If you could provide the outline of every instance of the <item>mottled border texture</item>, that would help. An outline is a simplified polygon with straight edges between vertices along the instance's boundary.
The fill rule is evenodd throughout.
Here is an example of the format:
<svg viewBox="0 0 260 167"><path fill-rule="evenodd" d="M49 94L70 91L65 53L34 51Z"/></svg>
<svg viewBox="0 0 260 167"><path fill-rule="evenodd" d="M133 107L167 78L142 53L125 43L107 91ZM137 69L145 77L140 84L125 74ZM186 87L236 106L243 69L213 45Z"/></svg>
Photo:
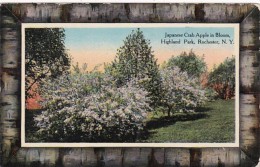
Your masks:
<svg viewBox="0 0 260 167"><path fill-rule="evenodd" d="M256 166L260 155L260 74L260 56L259 25L260 17L259 10L256 6L249 4L2 4L0 7L0 23L1 27L0 40L1 47L0 54L0 73L1 79L0 114L1 118L0 125L0 160L1 166L55 166L59 167L94 166L111 167L109 166L140 167L144 167L148 166L155 167L186 166L198 167L201 166ZM240 108L240 148L20 148L20 121L21 116L20 112L21 54L21 23L188 23L240 23L240 62L239 66L240 74Z"/></svg>

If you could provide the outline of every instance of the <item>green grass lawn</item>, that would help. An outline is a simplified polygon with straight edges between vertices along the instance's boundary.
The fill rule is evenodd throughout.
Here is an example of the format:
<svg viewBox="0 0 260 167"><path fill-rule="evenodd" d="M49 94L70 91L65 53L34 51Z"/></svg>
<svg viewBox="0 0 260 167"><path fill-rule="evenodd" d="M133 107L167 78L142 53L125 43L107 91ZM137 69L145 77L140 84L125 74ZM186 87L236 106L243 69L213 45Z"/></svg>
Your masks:
<svg viewBox="0 0 260 167"><path fill-rule="evenodd" d="M170 119L160 113L157 115L153 114L150 119L147 123L148 133L147 138L139 142L143 142L180 142L197 143L201 142L212 143L223 143L234 142L235 138L235 111L234 113L235 105L235 100L217 100L212 102L208 102L202 107L198 109L195 113L185 114L179 113L173 115Z"/></svg>

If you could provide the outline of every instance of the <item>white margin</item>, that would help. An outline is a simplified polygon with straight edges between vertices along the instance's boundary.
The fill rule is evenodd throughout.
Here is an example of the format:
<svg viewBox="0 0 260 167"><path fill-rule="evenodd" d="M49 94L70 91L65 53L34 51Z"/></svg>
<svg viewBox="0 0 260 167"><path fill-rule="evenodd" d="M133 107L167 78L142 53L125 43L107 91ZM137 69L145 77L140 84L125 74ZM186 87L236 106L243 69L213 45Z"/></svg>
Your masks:
<svg viewBox="0 0 260 167"><path fill-rule="evenodd" d="M239 45L239 34L240 36L239 27L239 23L22 23L21 29L22 35L22 76L21 91L22 89L21 97L22 101L21 108L21 147L181 147L185 148L190 147L197 147L201 148L208 147L239 147ZM66 28L64 27L77 28L94 28L101 27L105 28L132 27L233 27L234 29L235 54L236 66L236 75L235 106L235 143L26 143L25 140L25 45L25 28Z"/></svg>

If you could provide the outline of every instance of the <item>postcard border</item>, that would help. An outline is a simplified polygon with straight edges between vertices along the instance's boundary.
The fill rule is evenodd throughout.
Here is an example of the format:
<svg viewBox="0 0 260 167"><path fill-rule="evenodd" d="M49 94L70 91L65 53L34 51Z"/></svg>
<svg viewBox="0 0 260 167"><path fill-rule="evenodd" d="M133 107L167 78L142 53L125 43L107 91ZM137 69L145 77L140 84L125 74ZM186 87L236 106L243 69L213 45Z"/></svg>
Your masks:
<svg viewBox="0 0 260 167"><path fill-rule="evenodd" d="M22 106L21 121L21 147L172 147L185 148L196 147L200 148L209 147L239 147L239 86L239 49L240 45L239 40L239 33L240 23L21 23L22 49L21 51L22 55L22 65L21 96L22 101L21 106ZM191 27L196 25L196 27L234 27L234 40L237 44L235 45L236 55L236 79L235 102L235 143L33 143L25 142L25 89L24 91L25 83L25 49L24 45L25 43L25 38L24 33L25 28L59 28L66 27L79 28L86 27L90 28L101 27L107 28L118 27L152 27L161 27L165 26L170 27Z"/></svg>

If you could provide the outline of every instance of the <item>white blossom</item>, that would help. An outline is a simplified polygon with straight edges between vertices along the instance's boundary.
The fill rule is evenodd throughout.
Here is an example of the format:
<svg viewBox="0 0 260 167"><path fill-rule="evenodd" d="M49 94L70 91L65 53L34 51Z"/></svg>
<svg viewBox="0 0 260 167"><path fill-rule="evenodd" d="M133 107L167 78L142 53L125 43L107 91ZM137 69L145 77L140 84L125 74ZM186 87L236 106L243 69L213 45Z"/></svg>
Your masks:
<svg viewBox="0 0 260 167"><path fill-rule="evenodd" d="M57 79L45 82L41 90L41 95L43 99L41 103L44 109L41 114L35 117L36 124L39 128L39 134L45 137L45 140L58 141L74 140L87 142L113 140L113 141L117 141L134 138L138 130L142 130L145 124L147 112L152 109L148 106L150 101L145 90L138 87L134 79L130 81L125 85L121 87L116 87L111 81L111 76L108 76L95 73L84 74L72 73L70 74L63 75ZM74 137L76 133L79 137Z"/></svg>

